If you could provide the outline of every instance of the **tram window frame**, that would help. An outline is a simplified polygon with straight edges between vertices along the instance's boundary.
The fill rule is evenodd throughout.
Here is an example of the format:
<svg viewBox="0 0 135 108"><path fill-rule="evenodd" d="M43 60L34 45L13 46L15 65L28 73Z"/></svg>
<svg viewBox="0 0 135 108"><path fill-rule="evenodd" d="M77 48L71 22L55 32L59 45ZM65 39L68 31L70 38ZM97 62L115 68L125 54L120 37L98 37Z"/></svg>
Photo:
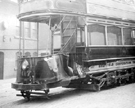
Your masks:
<svg viewBox="0 0 135 108"><path fill-rule="evenodd" d="M123 28L123 39L124 43L123 41L124 45L132 45L133 44L132 41L132 29L130 28ZM127 34L128 32L127 33L126 29L130 30L129 33L129 35ZM125 33L125 31L126 31L126 32ZM128 40L128 41L127 42L127 40Z"/></svg>
<svg viewBox="0 0 135 108"><path fill-rule="evenodd" d="M91 46L105 46L106 45L106 34L105 34L105 25L97 24L96 22L95 24L90 24L90 25L88 25L88 27L87 27L87 35L88 35L88 45L91 45ZM93 33L100 33L100 34L103 34L102 36L104 37L102 38L103 42L101 41L100 42L99 41L95 43L99 43L99 44L92 44L92 38L93 36L91 36L91 34L92 32L90 31L91 29L90 29L90 26L99 26L104 28L102 28L100 30L96 28L95 29L99 30L99 31L94 31L94 30L91 30L94 31ZM101 40L101 38L99 40ZM100 42L102 42L101 44ZM102 30L103 30L103 31ZM101 31L102 31L102 32ZM94 38L93 38L94 39Z"/></svg>

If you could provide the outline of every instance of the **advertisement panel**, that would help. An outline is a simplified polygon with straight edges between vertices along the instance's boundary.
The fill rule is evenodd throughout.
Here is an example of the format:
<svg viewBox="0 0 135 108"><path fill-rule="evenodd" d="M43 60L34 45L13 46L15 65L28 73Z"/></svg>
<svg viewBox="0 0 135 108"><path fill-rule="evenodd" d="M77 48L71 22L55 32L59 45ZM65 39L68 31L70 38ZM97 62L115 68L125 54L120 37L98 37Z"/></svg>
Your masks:
<svg viewBox="0 0 135 108"><path fill-rule="evenodd" d="M87 13L92 15L105 16L109 18L109 17L118 18L125 20L135 20L134 17L135 19L135 4L134 0L88 0L86 1L87 7Z"/></svg>
<svg viewBox="0 0 135 108"><path fill-rule="evenodd" d="M74 12L81 13L85 13L86 11L86 4L85 0L20 0L20 13L32 12L35 11L35 12L38 11L46 12L48 10L52 10L63 11Z"/></svg>

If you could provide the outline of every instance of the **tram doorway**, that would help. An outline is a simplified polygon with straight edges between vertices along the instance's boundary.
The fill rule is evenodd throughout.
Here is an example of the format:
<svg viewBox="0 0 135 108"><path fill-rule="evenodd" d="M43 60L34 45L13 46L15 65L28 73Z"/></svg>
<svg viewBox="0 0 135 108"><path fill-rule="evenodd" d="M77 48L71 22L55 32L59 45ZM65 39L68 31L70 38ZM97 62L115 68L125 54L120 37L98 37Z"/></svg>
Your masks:
<svg viewBox="0 0 135 108"><path fill-rule="evenodd" d="M0 52L0 79L3 79L3 73L4 61L4 53L2 52Z"/></svg>

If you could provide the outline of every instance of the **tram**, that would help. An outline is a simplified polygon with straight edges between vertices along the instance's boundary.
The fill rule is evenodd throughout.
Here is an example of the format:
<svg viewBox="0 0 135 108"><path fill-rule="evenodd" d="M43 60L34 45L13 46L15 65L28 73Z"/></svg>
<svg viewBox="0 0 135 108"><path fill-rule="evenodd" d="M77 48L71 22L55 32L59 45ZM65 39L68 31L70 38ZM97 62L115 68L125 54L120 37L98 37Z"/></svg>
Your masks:
<svg viewBox="0 0 135 108"><path fill-rule="evenodd" d="M113 0L63 0L19 0L19 10L20 12L18 17L21 22L37 22L37 32L38 36L37 43L37 56L34 57L20 56L17 61L17 73L16 82L11 84L12 88L20 91L20 95L29 99L33 94L37 94L33 91L43 91L45 96L48 96L50 89L58 87L75 88L79 89L92 90L98 91L103 87L114 86L129 83L135 82L135 21L134 17L135 17L134 9L130 11L126 11L129 9L132 9L132 4L122 4L124 3ZM39 47L39 43L42 44L39 40L40 36L39 35L39 25L44 23L47 24L49 28L50 48L50 55L40 56L39 53L40 49ZM25 49L20 43L20 53L24 53ZM23 36L20 36L20 42L24 41ZM46 40L42 40L43 43L47 43ZM115 4L110 6L110 2L111 3ZM117 4L117 8L115 7Z"/></svg>

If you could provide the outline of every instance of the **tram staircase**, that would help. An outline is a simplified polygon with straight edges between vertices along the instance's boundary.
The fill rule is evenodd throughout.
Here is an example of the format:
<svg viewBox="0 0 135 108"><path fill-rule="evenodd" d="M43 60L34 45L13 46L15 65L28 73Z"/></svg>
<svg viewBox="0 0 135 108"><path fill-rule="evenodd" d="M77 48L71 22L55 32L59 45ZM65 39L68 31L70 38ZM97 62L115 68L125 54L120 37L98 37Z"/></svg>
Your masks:
<svg viewBox="0 0 135 108"><path fill-rule="evenodd" d="M75 48L76 40L76 36L77 24L76 17L70 16L64 16L60 25L61 25L62 40L61 46L63 47L61 48L60 52L66 55L67 53L75 51L74 48ZM59 52L59 50L55 50L55 53Z"/></svg>

